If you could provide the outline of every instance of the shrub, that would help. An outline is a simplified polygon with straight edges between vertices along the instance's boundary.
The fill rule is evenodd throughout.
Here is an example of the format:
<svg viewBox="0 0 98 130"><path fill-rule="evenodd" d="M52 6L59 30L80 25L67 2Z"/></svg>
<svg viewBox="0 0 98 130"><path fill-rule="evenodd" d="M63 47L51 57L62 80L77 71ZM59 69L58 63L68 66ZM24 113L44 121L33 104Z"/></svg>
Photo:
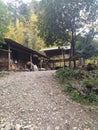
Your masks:
<svg viewBox="0 0 98 130"><path fill-rule="evenodd" d="M64 85L64 91L67 92L71 92L74 88L70 82L66 82Z"/></svg>

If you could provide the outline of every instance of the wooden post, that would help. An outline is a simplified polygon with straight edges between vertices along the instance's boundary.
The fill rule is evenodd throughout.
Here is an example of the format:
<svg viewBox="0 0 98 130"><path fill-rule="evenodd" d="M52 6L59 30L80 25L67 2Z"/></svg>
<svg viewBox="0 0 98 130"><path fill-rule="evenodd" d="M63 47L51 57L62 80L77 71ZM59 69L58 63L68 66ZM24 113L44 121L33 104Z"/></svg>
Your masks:
<svg viewBox="0 0 98 130"><path fill-rule="evenodd" d="M33 70L32 61L32 54L30 54L30 59L31 65L30 70Z"/></svg>
<svg viewBox="0 0 98 130"><path fill-rule="evenodd" d="M64 64L64 69L65 67L65 50L63 50L63 54Z"/></svg>
<svg viewBox="0 0 98 130"><path fill-rule="evenodd" d="M64 69L65 67L65 54L64 49L62 49L62 53L64 65Z"/></svg>
<svg viewBox="0 0 98 130"><path fill-rule="evenodd" d="M55 67L55 65L54 60L53 62L53 71Z"/></svg>
<svg viewBox="0 0 98 130"><path fill-rule="evenodd" d="M10 45L8 45L8 69L10 72L11 68L11 54Z"/></svg>
<svg viewBox="0 0 98 130"><path fill-rule="evenodd" d="M32 54L30 54L30 61L32 64Z"/></svg>
<svg viewBox="0 0 98 130"><path fill-rule="evenodd" d="M43 65L42 67L43 63L43 59L40 58L40 68L43 68Z"/></svg>
<svg viewBox="0 0 98 130"><path fill-rule="evenodd" d="M71 67L71 63L72 53L72 48L69 53L69 69Z"/></svg>

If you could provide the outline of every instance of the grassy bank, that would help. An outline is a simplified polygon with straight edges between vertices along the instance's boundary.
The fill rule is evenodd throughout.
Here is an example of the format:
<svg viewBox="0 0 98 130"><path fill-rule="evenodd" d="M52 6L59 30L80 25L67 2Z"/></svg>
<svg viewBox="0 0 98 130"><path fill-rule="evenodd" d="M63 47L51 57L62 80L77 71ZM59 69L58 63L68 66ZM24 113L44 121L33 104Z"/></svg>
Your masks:
<svg viewBox="0 0 98 130"><path fill-rule="evenodd" d="M98 105L98 69L92 70L88 71L90 70L84 69L78 69L66 68L64 69L59 69L57 72L57 76L60 81L63 85L64 87L64 91L72 97L72 99L76 100L77 101L82 103L89 104Z"/></svg>

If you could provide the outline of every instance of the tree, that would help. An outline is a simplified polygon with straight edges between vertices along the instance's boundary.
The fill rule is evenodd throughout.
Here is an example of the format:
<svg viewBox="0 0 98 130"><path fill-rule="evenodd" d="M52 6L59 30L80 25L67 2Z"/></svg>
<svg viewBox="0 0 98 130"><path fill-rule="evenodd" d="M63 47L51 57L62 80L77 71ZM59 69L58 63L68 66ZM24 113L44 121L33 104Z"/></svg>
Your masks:
<svg viewBox="0 0 98 130"><path fill-rule="evenodd" d="M28 7L27 3L26 5L22 0L16 0L18 1L14 0L9 0L7 4L9 14L11 25L12 23L15 27L16 23L17 18L18 19L21 20L23 18L27 19L28 21L29 17L29 12L30 14Z"/></svg>
<svg viewBox="0 0 98 130"><path fill-rule="evenodd" d="M92 57L98 55L98 42L94 39L93 41L92 38L89 37L89 40L88 37L79 37L77 42L76 45L76 55L79 57L83 57L85 59L91 58Z"/></svg>
<svg viewBox="0 0 98 130"><path fill-rule="evenodd" d="M71 44L71 48L70 59L73 58L74 60L75 50L75 44L77 40L77 36L81 36L83 35L88 36L89 33L92 32L93 38L96 33L95 32L95 26L97 22L97 18L98 14L97 15L98 7L98 1L96 0L58 0L42 0L40 3L40 4L42 8L40 15L39 13L38 27L40 31L39 35L44 39L47 45L53 44L56 43L60 43L63 45L67 43L69 43ZM75 59L74 61L74 67L75 65Z"/></svg>
<svg viewBox="0 0 98 130"><path fill-rule="evenodd" d="M16 23L13 25L11 22L10 24L8 28L9 28L9 31L6 35L7 38L10 38L20 43L24 43L24 38L25 40L23 32L25 31L23 30L25 30L22 22L21 22L17 19L16 18ZM15 26L14 27L14 25L15 25Z"/></svg>
<svg viewBox="0 0 98 130"><path fill-rule="evenodd" d="M2 0L0 0L0 43L3 42L3 37L4 39L5 34L8 30L8 28L7 28L9 23L8 18L7 9L5 4L4 4Z"/></svg>
<svg viewBox="0 0 98 130"><path fill-rule="evenodd" d="M39 5L38 7L39 3L39 2L34 0L30 3L25 4L22 0L9 0L8 5L7 3L8 7L8 10L10 18L9 32L6 35L6 37L10 38L22 44L27 47L31 48L32 49L41 50L39 49L43 48L44 44L43 40L38 36L37 35L38 29L36 28L36 24L34 23L36 23L38 19L37 20L37 15L39 11L38 12Z"/></svg>
<svg viewBox="0 0 98 130"><path fill-rule="evenodd" d="M22 23L25 23L23 25L25 30L24 31L25 35L25 39L24 43L26 46L26 43L28 47L34 49L39 50L44 47L44 42L43 41L37 34L39 30L37 28L35 23L36 23L38 19L37 20L37 15L33 13L30 15L30 17L28 21L26 20Z"/></svg>
<svg viewBox="0 0 98 130"><path fill-rule="evenodd" d="M36 14L37 15L40 11L40 6L39 2L40 1L32 0L30 4L29 5L30 12Z"/></svg>

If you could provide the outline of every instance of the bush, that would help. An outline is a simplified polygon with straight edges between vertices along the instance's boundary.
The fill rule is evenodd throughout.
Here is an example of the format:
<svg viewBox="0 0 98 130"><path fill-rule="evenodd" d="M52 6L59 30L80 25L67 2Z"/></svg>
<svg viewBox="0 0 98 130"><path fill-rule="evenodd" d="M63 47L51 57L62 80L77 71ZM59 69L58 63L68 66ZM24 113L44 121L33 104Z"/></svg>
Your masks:
<svg viewBox="0 0 98 130"><path fill-rule="evenodd" d="M74 88L70 82L66 82L64 85L64 91L67 92L71 92Z"/></svg>
<svg viewBox="0 0 98 130"><path fill-rule="evenodd" d="M98 67L94 64L88 63L87 67L85 68L89 71L91 71L96 69Z"/></svg>

